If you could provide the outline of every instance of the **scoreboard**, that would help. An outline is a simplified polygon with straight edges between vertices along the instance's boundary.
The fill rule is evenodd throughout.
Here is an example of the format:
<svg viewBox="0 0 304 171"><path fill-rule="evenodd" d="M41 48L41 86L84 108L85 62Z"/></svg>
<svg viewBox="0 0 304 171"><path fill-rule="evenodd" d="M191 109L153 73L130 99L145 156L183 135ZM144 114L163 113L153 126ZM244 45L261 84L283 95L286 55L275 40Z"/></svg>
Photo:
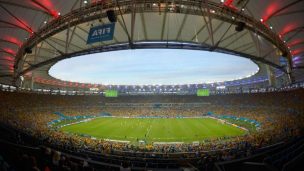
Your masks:
<svg viewBox="0 0 304 171"><path fill-rule="evenodd" d="M118 97L118 91L116 90L105 90L105 97Z"/></svg>
<svg viewBox="0 0 304 171"><path fill-rule="evenodd" d="M197 92L197 96L209 96L209 89L198 89Z"/></svg>

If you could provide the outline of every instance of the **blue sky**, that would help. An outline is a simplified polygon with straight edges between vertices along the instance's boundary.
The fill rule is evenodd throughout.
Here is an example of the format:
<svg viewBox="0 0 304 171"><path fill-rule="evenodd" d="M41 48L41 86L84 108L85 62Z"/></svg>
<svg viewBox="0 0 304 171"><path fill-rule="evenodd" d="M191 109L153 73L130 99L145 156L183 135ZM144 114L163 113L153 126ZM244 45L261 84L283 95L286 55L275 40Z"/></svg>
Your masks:
<svg viewBox="0 0 304 171"><path fill-rule="evenodd" d="M128 50L108 52L81 56L60 61L53 66L50 70L50 75L51 75L62 80L86 83L92 83L122 85L135 85L158 84L166 85L181 84L190 84L215 82L231 80L250 75L258 70L258 66L249 59L239 57L220 53L203 51L167 49L139 49L135 50Z"/></svg>

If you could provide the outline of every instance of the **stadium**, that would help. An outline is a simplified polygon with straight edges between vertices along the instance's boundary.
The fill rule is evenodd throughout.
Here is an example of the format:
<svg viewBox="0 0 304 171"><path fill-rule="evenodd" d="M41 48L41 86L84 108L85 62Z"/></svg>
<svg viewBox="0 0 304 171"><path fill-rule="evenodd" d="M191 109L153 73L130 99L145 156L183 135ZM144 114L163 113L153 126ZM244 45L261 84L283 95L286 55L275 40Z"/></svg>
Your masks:
<svg viewBox="0 0 304 171"><path fill-rule="evenodd" d="M27 170L61 171L130 170L231 171L238 170L283 171L303 170L304 152L304 33L304 1L300 0L157 0L65 0L0 0L0 144L0 170L9 171Z"/></svg>

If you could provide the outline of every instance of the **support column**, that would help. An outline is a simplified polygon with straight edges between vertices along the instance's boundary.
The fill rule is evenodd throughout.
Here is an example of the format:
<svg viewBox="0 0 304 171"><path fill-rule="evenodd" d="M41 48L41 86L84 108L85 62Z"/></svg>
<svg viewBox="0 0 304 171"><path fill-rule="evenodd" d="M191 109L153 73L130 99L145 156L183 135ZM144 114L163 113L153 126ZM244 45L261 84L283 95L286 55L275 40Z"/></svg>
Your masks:
<svg viewBox="0 0 304 171"><path fill-rule="evenodd" d="M288 75L287 73L288 80L288 84L293 84L295 82L294 78L292 74L292 70L290 66L291 66L291 64L288 68L287 66L287 71Z"/></svg>
<svg viewBox="0 0 304 171"><path fill-rule="evenodd" d="M274 71L274 69L268 65L265 67L267 68L268 82L270 84L267 84L271 87L276 87L276 79Z"/></svg>
<svg viewBox="0 0 304 171"><path fill-rule="evenodd" d="M32 72L32 74L30 84L30 89L33 90L34 88L34 72Z"/></svg>

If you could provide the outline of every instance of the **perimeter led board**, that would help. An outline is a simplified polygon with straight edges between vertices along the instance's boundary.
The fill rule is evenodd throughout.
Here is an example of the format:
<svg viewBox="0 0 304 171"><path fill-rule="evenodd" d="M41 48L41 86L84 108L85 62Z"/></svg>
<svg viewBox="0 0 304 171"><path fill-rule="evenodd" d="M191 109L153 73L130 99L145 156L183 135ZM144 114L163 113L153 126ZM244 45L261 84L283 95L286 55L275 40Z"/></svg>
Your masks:
<svg viewBox="0 0 304 171"><path fill-rule="evenodd" d="M197 96L209 96L209 89L198 89L197 92Z"/></svg>
<svg viewBox="0 0 304 171"><path fill-rule="evenodd" d="M118 97L118 91L116 90L105 90L105 97Z"/></svg>

